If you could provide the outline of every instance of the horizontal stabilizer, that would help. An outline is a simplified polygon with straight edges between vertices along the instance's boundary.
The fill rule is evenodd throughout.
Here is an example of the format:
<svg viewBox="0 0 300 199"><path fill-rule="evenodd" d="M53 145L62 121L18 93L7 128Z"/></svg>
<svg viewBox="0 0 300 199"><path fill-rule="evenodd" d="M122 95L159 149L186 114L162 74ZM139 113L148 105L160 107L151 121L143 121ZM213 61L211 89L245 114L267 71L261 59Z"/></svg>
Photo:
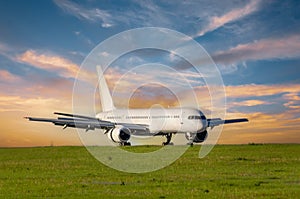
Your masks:
<svg viewBox="0 0 300 199"><path fill-rule="evenodd" d="M59 115L70 117L77 118L87 119L92 120L99 120L97 118L93 117L79 115L71 114L66 113L54 112L54 114Z"/></svg>

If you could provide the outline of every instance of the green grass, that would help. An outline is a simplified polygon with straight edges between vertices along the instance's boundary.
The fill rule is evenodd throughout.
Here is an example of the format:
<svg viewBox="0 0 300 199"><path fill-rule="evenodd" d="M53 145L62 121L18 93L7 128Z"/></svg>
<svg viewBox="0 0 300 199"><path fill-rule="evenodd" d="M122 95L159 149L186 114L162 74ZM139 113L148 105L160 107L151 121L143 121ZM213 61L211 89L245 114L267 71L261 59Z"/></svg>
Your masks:
<svg viewBox="0 0 300 199"><path fill-rule="evenodd" d="M296 198L300 196L300 145L220 145L214 147L210 154L203 159L198 159L199 146L190 147L183 156L171 165L161 170L143 174L133 174L120 172L106 167L93 158L84 147L52 147L30 148L6 148L0 149L0 198L56 198L60 197L69 198ZM125 148L136 152L151 151L156 147L139 147Z"/></svg>

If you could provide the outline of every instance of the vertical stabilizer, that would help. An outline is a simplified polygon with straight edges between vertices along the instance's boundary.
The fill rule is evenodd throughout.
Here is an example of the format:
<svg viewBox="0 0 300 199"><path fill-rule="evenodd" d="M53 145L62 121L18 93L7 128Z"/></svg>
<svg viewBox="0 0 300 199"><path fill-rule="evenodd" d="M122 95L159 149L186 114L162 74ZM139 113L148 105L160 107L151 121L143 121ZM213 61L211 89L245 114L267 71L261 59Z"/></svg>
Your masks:
<svg viewBox="0 0 300 199"><path fill-rule="evenodd" d="M101 102L102 106L102 110L103 112L110 111L115 109L113 102L112 97L108 88L107 83L104 76L103 71L101 66L98 65L96 66L98 74L98 78L100 97Z"/></svg>

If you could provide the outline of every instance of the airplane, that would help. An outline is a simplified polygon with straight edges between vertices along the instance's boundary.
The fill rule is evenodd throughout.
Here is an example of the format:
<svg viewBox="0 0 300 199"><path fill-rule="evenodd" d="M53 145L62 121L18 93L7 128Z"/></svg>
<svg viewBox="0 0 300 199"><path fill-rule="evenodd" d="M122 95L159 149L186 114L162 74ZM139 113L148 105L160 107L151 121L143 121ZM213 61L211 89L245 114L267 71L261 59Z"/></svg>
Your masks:
<svg viewBox="0 0 300 199"><path fill-rule="evenodd" d="M100 98L103 112L98 113L95 117L65 113L55 112L53 113L59 116L55 119L47 118L24 117L30 121L54 123L54 125L63 126L63 129L69 127L85 129L86 132L90 130L102 129L107 136L112 142L117 143L122 146L131 145L130 140L131 137L147 136L164 136L167 140L161 144L163 145L170 145L173 134L184 134L188 142L187 144L192 145L195 143L201 143L205 141L208 135L208 128L213 128L218 125L242 122L248 122L248 118L243 118L222 120L221 118L207 118L201 110L194 108L182 108L184 107L161 109L157 108L147 109L116 109L113 102L111 95L102 71L101 66L97 66L97 69L99 77L99 86Z"/></svg>

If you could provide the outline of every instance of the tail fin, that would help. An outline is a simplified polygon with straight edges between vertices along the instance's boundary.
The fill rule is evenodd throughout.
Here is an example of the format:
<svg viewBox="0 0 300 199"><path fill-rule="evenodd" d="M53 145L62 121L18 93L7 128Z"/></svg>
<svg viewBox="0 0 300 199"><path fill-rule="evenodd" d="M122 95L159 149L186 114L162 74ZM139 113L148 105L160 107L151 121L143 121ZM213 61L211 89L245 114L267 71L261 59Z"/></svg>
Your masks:
<svg viewBox="0 0 300 199"><path fill-rule="evenodd" d="M98 80L99 86L98 84L99 88L100 96L102 106L102 110L103 112L110 111L115 109L113 102L112 97L109 90L103 73L102 68L101 66L97 65L96 67L97 69L99 81Z"/></svg>

